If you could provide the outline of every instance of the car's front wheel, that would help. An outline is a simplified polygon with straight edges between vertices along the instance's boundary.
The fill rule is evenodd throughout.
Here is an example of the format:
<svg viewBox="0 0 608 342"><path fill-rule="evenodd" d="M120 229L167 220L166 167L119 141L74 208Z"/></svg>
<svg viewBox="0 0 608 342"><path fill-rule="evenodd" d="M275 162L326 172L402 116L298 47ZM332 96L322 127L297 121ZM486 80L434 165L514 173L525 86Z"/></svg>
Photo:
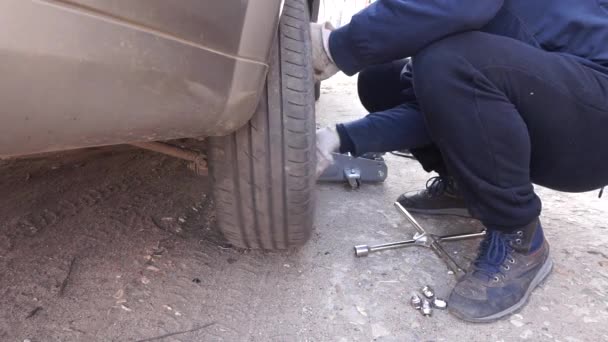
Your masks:
<svg viewBox="0 0 608 342"><path fill-rule="evenodd" d="M230 136L209 139L209 163L219 227L228 241L237 247L264 249L285 249L303 244L309 239L313 225L315 174L316 159L315 152L314 82L312 75L311 50L308 6L306 0L286 0L274 49L264 92L255 114L249 123Z"/></svg>

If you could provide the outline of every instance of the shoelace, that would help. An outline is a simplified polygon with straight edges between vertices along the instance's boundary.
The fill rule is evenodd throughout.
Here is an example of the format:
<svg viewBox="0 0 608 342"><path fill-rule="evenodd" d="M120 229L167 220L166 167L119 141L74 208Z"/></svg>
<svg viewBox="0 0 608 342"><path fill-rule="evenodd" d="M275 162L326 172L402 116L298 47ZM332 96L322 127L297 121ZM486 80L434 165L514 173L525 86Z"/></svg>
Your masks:
<svg viewBox="0 0 608 342"><path fill-rule="evenodd" d="M475 269L474 274L492 278L501 272L501 267L505 262L511 253L513 249L511 242L513 235L490 230L481 244L479 253L473 264Z"/></svg>
<svg viewBox="0 0 608 342"><path fill-rule="evenodd" d="M427 180L426 187L427 190L430 196L439 196L443 194L448 191L452 185L450 180L448 178L440 176L436 176L431 178Z"/></svg>

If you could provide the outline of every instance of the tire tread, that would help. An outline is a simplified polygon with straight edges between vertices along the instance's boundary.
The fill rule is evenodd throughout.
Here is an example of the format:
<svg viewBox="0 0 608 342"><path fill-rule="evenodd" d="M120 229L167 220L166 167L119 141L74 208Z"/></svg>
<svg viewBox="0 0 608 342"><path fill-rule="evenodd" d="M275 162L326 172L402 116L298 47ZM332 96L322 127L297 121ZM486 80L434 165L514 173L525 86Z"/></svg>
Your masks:
<svg viewBox="0 0 608 342"><path fill-rule="evenodd" d="M307 5L305 0L286 0L265 88L256 112L249 123L230 136L211 138L209 152L210 173L217 210L217 221L227 240L237 247L261 249L286 249L304 244L311 235L314 210L315 168L316 164L315 145L314 92L313 86Z"/></svg>

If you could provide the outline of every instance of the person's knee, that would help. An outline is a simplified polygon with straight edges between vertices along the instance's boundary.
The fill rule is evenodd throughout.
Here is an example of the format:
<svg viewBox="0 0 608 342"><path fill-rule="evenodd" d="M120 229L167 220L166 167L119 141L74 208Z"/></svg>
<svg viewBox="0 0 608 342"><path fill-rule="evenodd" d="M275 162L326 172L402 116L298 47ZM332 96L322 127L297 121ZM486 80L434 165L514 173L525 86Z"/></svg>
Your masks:
<svg viewBox="0 0 608 342"><path fill-rule="evenodd" d="M403 103L404 99L401 93L404 87L401 83L401 70L405 67L406 61L395 61L395 62L368 67L360 72L358 78L358 92L359 98L362 104L370 113L382 111L392 108Z"/></svg>
<svg viewBox="0 0 608 342"><path fill-rule="evenodd" d="M476 31L472 31L450 36L432 43L417 53L413 59L413 69L414 81L417 97L425 97L430 91L434 94L441 90L443 86L447 85L449 79L461 77L468 77L467 73L473 70L477 60L474 55L484 50L488 42L488 34Z"/></svg>
<svg viewBox="0 0 608 342"><path fill-rule="evenodd" d="M378 72L372 67L363 70L359 73L357 83L358 96L363 106L370 112L377 111L375 107L376 97L376 90L378 86L379 82Z"/></svg>
<svg viewBox="0 0 608 342"><path fill-rule="evenodd" d="M459 84L471 82L478 71L477 65L481 60L474 55L488 46L488 34L474 31L459 34L448 37L431 44L416 54L413 59L413 75L415 92L419 102L430 124L435 120L430 120L431 113L434 118L449 114L447 110L459 95Z"/></svg>

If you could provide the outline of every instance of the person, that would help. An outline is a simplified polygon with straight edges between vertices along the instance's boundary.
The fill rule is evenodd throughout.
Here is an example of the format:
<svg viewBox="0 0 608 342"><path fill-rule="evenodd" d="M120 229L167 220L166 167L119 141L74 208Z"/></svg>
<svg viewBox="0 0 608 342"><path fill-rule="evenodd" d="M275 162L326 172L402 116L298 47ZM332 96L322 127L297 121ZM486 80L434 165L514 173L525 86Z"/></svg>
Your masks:
<svg viewBox="0 0 608 342"><path fill-rule="evenodd" d="M340 70L349 76L359 73L358 89L362 103L371 114L359 120L325 128L317 132L317 156L320 173L331 161L331 152L358 154L408 149L426 170L438 173L421 193L403 195L398 200L408 210L430 214L470 215L480 220L488 231L470 268L454 287L449 298L450 312L463 320L474 322L491 322L517 311L525 305L531 293L551 272L552 262L540 219L541 201L534 190L533 183L560 191L579 192L602 188L608 180L608 1L586 0L379 0L355 15L350 23L335 30L329 25L311 24L315 79L326 79Z"/></svg>

